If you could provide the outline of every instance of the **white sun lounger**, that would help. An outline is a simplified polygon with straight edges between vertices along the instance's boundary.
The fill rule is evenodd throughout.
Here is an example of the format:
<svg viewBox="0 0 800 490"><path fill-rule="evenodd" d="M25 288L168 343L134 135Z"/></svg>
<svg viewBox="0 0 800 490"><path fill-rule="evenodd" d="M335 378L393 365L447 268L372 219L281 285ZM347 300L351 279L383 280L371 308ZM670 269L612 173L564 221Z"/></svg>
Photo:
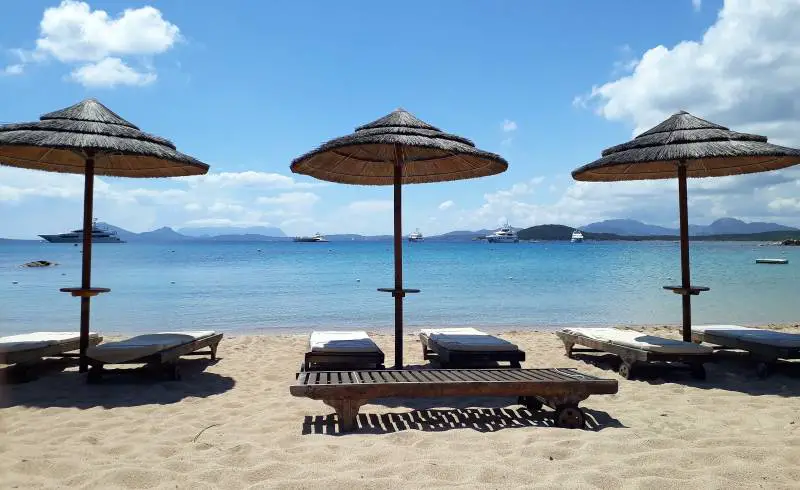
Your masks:
<svg viewBox="0 0 800 490"><path fill-rule="evenodd" d="M705 342L716 346L722 349L739 349L749 352L751 356L757 363L757 374L763 378L767 377L776 363L780 359L800 359L800 334L796 334L735 325L699 325L692 327L692 339L696 342Z"/></svg>
<svg viewBox="0 0 800 490"><path fill-rule="evenodd" d="M619 368L619 374L625 378L631 378L635 366L640 363L680 363L688 366L693 376L699 379L705 379L705 370L703 364L711 359L713 349L693 343L659 337L628 329L604 328L565 328L555 334L564 342L567 356L572 357L574 352L606 352L619 356L622 361ZM576 350L575 345L586 346Z"/></svg>
<svg viewBox="0 0 800 490"><path fill-rule="evenodd" d="M224 334L213 331L185 331L183 332L165 332L141 335L120 341L107 343L88 348L87 354L91 368L89 375L89 382L100 381L105 364L139 364L158 365L165 369L171 379L179 379L180 374L176 362L181 356L192 355L209 355L212 360L216 359L216 350ZM209 351L199 351L205 347L209 347Z"/></svg>
<svg viewBox="0 0 800 490"><path fill-rule="evenodd" d="M374 341L370 338L366 331L313 331L309 337L308 347L301 370L305 371L316 370L355 369L382 369L384 365L384 354Z"/></svg>
<svg viewBox="0 0 800 490"><path fill-rule="evenodd" d="M77 354L67 354L73 351L78 350L80 346L80 334L76 332L36 332L32 333L0 337L0 364L20 364L34 362L45 357L75 357ZM89 346L96 345L102 341L102 337L95 333L90 333L89 340Z"/></svg>
<svg viewBox="0 0 800 490"><path fill-rule="evenodd" d="M424 329L420 330L420 340L423 350L423 357L427 360L437 360L441 366L459 366L496 365L497 362L509 362L510 366L518 368L525 359L525 354L517 345L474 328L468 327L446 328Z"/></svg>

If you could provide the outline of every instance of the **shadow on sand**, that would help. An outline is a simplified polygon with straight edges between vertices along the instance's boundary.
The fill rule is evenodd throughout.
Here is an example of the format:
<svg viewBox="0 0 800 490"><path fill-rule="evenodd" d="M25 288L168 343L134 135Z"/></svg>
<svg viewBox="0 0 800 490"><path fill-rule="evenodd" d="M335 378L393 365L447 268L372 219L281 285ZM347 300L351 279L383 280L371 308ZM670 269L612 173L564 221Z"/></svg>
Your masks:
<svg viewBox="0 0 800 490"><path fill-rule="evenodd" d="M404 413L376 414L358 414L357 426L351 433L384 434L412 430L431 432L437 432L458 429L470 429L480 432L494 432L505 429L529 427L555 427L552 417L552 412L544 411L533 412L524 407L483 408L466 408L438 409L418 409ZM327 415L306 416L302 428L302 434L347 435L340 432L334 414ZM624 428L624 425L604 412L584 408L587 418L587 430L597 431L611 427ZM459 399L438 399L450 405ZM402 406L412 406L412 403L407 403L403 400ZM389 399L374 402L379 405ZM494 403L496 407L499 399L495 398Z"/></svg>
<svg viewBox="0 0 800 490"><path fill-rule="evenodd" d="M54 407L87 409L94 407L110 408L156 404L163 405L175 403L189 397L206 397L226 392L234 387L235 382L232 378L204 371L207 367L218 362L205 359L181 359L180 366L182 377L181 381L164 381L162 377L153 375L151 371L141 368L120 370L106 375L100 384L88 384L85 374L64 370L77 364L74 360L48 360L35 366L34 370L28 369L20 380L20 372L11 367L0 370L0 380L5 381L0 386L0 408L19 406L46 408Z"/></svg>
<svg viewBox="0 0 800 490"><path fill-rule="evenodd" d="M637 366L634 379L626 382L644 382L654 385L670 382L702 389L719 389L751 395L774 395L788 397L800 397L800 363L796 362L780 361L775 365L772 373L767 379L761 379L756 375L755 364L746 352L732 351L716 351L713 357L713 361L705 364L706 380L693 379L689 371L659 364ZM609 354L596 355L592 354L574 353L574 358L602 369L615 370L619 367L620 359L616 356Z"/></svg>

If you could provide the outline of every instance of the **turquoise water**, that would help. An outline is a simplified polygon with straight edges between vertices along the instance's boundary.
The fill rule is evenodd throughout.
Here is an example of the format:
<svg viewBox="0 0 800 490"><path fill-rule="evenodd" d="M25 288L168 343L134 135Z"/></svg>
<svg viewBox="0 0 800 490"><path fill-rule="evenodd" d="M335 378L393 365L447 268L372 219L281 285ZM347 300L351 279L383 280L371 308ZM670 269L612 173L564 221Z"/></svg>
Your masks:
<svg viewBox="0 0 800 490"><path fill-rule="evenodd" d="M356 327L379 331L393 326L393 302L391 296L375 289L393 285L392 251L390 242L278 243L98 244L94 246L93 285L113 290L92 300L92 329L108 333L144 332L178 328L211 328L226 331L249 332L270 329L305 330L324 327ZM679 253L677 242L612 242L573 244L557 242L508 244L424 242L404 245L406 287L423 290L406 298L405 323L410 328L433 325L471 325L492 328L553 328L567 325L680 324L680 297L661 289L661 285L679 283ZM737 323L798 322L800 318L800 248L765 246L749 243L718 243L692 243L693 284L709 286L711 291L693 299L694 320L698 323ZM39 330L78 328L79 300L57 290L61 288L80 285L80 248L67 244L15 243L0 245L0 334ZM38 269L20 268L19 264L40 259L58 262L58 267ZM754 260L763 257L785 257L789 265L755 265Z"/></svg>

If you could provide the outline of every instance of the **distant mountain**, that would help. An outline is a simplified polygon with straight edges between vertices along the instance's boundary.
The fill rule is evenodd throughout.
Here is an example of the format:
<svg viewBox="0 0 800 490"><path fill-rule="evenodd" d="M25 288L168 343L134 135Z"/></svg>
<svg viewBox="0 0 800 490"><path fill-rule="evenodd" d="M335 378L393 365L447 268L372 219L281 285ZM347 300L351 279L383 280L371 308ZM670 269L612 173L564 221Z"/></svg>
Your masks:
<svg viewBox="0 0 800 490"><path fill-rule="evenodd" d="M135 241L162 242L185 241L193 239L179 233L178 233L169 227L163 227L152 231L136 234Z"/></svg>
<svg viewBox="0 0 800 490"><path fill-rule="evenodd" d="M583 232L608 233L626 236L670 235L677 234L677 230L659 226L646 224L637 220L627 219L612 219L599 222L591 223L579 229Z"/></svg>
<svg viewBox="0 0 800 490"><path fill-rule="evenodd" d="M252 227L188 227L177 229L180 234L193 237L211 237L237 235L260 235L268 237L285 237L287 236L280 228L263 226L254 226Z"/></svg>
<svg viewBox="0 0 800 490"><path fill-rule="evenodd" d="M756 222L749 223L733 218L721 218L708 225L690 225L689 230L691 236L718 235L735 235L784 231L797 231L797 228L787 226L774 223ZM636 220L628 219L613 219L589 224L580 229L585 232L607 233L630 237L661 236L679 236L679 230L675 228L669 228L646 224Z"/></svg>
<svg viewBox="0 0 800 490"><path fill-rule="evenodd" d="M747 234L762 233L778 231L796 231L799 229L774 223L762 222L752 222L748 223L734 218L722 218L715 221L696 234L701 235L741 234Z"/></svg>

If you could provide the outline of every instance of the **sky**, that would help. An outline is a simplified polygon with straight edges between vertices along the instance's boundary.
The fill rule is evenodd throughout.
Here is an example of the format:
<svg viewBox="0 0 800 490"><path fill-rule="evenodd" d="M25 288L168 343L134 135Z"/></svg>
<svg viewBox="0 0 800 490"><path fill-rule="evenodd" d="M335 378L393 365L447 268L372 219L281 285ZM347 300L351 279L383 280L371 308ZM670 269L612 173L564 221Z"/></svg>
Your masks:
<svg viewBox="0 0 800 490"><path fill-rule="evenodd" d="M278 226L288 234L333 233L389 234L392 230L392 187L332 184L290 173L289 162L317 145L402 107L434 126L473 140L479 148L501 154L510 162L507 172L487 178L403 187L405 232L418 228L425 234L496 227L506 221L516 228L551 223L579 226L602 219L631 218L670 227L677 223L677 181L582 183L571 180L570 171L599 157L603 148L622 143L681 109L736 130L767 135L773 143L800 147L800 0L620 0L612 2L560 1L407 0L403 4L362 0L273 2L230 0L224 3L183 0L115 1L28 0L4 5L5 26L0 32L0 123L29 121L92 96L145 131L170 139L178 149L212 166L207 176L173 179L96 178L94 214L101 220L138 232L162 227L237 226ZM0 167L0 236L19 238L66 231L81 226L83 177ZM722 216L800 226L800 166L779 172L690 181L690 222L704 225Z"/></svg>

